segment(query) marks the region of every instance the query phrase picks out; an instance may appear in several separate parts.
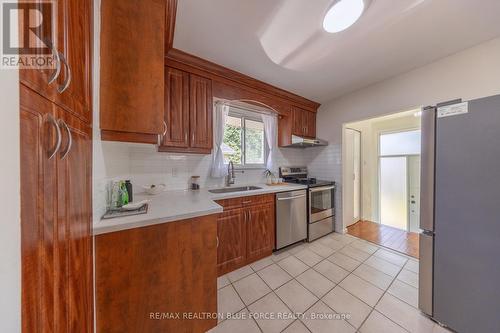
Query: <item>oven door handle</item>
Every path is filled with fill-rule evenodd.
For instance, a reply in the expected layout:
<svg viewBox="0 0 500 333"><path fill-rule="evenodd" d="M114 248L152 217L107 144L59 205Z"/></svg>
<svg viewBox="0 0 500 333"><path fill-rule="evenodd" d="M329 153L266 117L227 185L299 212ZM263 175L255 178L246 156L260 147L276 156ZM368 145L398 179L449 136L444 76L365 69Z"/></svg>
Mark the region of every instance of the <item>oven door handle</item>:
<svg viewBox="0 0 500 333"><path fill-rule="evenodd" d="M309 190L310 193L322 191L330 190L335 188L335 186L328 186L330 187L326 187L314 188Z"/></svg>

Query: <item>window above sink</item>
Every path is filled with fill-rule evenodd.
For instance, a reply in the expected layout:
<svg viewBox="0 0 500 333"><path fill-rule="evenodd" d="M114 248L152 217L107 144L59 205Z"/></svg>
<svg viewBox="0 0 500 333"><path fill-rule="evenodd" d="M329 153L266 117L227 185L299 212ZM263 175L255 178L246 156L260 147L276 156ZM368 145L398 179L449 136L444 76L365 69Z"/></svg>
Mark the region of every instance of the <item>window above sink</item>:
<svg viewBox="0 0 500 333"><path fill-rule="evenodd" d="M231 107L225 123L223 152L225 165L232 161L237 169L265 168L269 149L265 136L264 125L261 117L259 113L249 111L241 109L235 107Z"/></svg>

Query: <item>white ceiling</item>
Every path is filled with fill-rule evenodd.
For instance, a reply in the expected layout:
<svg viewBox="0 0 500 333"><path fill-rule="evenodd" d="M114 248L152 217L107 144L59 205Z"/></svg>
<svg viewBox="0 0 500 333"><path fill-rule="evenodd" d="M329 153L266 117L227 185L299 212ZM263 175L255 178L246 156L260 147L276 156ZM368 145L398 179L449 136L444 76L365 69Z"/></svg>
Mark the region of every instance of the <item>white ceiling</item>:
<svg viewBox="0 0 500 333"><path fill-rule="evenodd" d="M179 0L174 43L174 47L201 57L316 101L323 103L339 96L395 75L408 71L493 38L500 36L500 0L373 0L361 19L352 27L338 34L328 34L322 30L323 16L334 0Z"/></svg>

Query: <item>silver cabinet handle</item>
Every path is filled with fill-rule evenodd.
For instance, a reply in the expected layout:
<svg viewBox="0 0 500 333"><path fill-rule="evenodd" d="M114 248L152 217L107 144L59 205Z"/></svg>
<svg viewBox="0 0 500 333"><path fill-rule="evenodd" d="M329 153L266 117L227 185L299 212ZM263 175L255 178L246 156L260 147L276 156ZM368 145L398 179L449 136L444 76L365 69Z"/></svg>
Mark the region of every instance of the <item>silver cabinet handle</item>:
<svg viewBox="0 0 500 333"><path fill-rule="evenodd" d="M219 245L219 238L217 235L216 240L216 246L218 249Z"/></svg>
<svg viewBox="0 0 500 333"><path fill-rule="evenodd" d="M249 200L247 201L243 201L242 204L248 204L252 202L253 201Z"/></svg>
<svg viewBox="0 0 500 333"><path fill-rule="evenodd" d="M164 137L166 136L167 132L167 128L168 128L166 123L164 120L163 123L164 131L160 134L158 134L158 141L157 145L160 146L162 145Z"/></svg>
<svg viewBox="0 0 500 333"><path fill-rule="evenodd" d="M48 114L47 119L48 117L48 122L54 126L56 130L57 138L56 144L52 150L48 152L48 158L49 160L53 158L56 154L57 152L60 148L62 140L61 137L61 133L60 128L57 122L54 117L50 114Z"/></svg>
<svg viewBox="0 0 500 333"><path fill-rule="evenodd" d="M53 83L58 77L60 73L61 67L61 62L59 57L59 53L54 46L49 40L45 44L51 48L52 54L53 57L56 63L56 67L51 75L48 80L49 85Z"/></svg>
<svg viewBox="0 0 500 333"><path fill-rule="evenodd" d="M251 218L251 212L252 211L248 210L248 217L249 215L248 219L250 222Z"/></svg>
<svg viewBox="0 0 500 333"><path fill-rule="evenodd" d="M167 122L163 121L164 130L162 134L163 138L167 133L167 128L168 128L166 123Z"/></svg>
<svg viewBox="0 0 500 333"><path fill-rule="evenodd" d="M59 53L59 57L64 64L66 69L66 78L65 82L61 85L59 85L57 89L60 94L62 94L69 86L71 82L72 75L71 74L71 70L69 65L63 53Z"/></svg>
<svg viewBox="0 0 500 333"><path fill-rule="evenodd" d="M310 193L322 191L330 190L335 188L335 186L330 186L328 187L323 187L312 189L309 190Z"/></svg>
<svg viewBox="0 0 500 333"><path fill-rule="evenodd" d="M305 197L307 195L297 195L299 196L294 196L283 198L279 198L276 200L281 201L290 200L294 199L301 198Z"/></svg>
<svg viewBox="0 0 500 333"><path fill-rule="evenodd" d="M64 153L61 152L61 160L63 160L66 158L72 147L73 142L72 135L72 134L68 126L63 120L59 120L58 124L59 123L64 128L67 133L68 137L68 144L66 149Z"/></svg>

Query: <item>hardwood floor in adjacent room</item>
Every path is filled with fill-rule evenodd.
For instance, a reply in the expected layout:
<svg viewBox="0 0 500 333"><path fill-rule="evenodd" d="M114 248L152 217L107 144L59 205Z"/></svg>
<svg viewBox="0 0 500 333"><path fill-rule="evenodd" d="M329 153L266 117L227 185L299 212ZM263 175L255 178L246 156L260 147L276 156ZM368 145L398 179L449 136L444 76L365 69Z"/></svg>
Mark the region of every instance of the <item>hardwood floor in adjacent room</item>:
<svg viewBox="0 0 500 333"><path fill-rule="evenodd" d="M360 221L347 228L349 234L368 241L411 256L419 259L419 233L410 232L369 221Z"/></svg>

